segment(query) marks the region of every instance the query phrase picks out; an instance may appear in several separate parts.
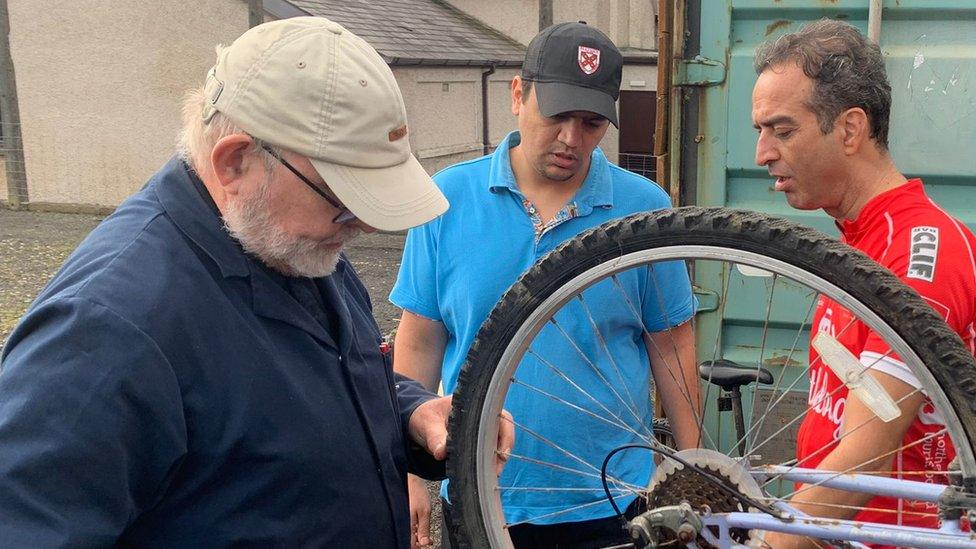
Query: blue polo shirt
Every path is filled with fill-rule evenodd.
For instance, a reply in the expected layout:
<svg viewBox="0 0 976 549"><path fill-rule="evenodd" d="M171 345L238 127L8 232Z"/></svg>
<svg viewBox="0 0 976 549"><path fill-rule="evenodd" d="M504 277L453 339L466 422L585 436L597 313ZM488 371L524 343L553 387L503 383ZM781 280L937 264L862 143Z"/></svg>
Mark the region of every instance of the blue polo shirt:
<svg viewBox="0 0 976 549"><path fill-rule="evenodd" d="M599 480L599 467L609 451L623 444L638 443L649 431L653 410L649 396L650 370L642 336L644 327L653 333L683 323L693 315L695 302L683 262L671 262L621 273L619 288L609 279L585 291L583 302L571 301L556 316L559 327L549 325L540 332L516 373L519 383L512 386L506 403L519 425L514 453L553 463L568 471L511 458L500 481L507 520L544 524L585 520L613 515ZM541 257L579 233L613 219L639 212L670 207L669 197L653 182L609 163L601 149L593 151L589 171L576 196L542 229L534 208L520 191L511 168L509 150L521 141L518 132L510 133L492 155L455 165L433 176L452 206L446 214L409 232L397 282L389 298L395 305L443 324L449 334L442 366L442 384L447 394L455 390L459 370L478 330L505 290ZM632 450L615 459L611 474L639 486L645 486L654 467L649 454ZM549 486L584 488L555 496L545 492L503 489L507 487L544 487ZM573 452L572 458L527 433L529 429ZM614 426L574 410L559 399L613 420ZM627 505L634 497L623 493L617 501ZM553 369L556 364L565 378Z"/></svg>

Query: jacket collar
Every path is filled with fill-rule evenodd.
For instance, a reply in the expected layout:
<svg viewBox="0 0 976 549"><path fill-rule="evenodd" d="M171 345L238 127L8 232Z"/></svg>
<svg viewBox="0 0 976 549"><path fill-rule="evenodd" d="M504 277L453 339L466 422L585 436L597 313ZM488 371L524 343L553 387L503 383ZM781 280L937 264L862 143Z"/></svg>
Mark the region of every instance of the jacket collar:
<svg viewBox="0 0 976 549"><path fill-rule="evenodd" d="M252 307L256 315L281 321L296 326L327 345L346 353L351 345L350 314L345 303L344 281L347 260L342 256L335 274L315 280L324 299L329 301L336 316L340 341L336 343L331 336L287 291L281 281L284 277L265 266L256 258L248 256L237 241L226 232L222 220L194 186L202 184L195 172L182 160L174 156L147 185L147 191L155 193L168 216L182 233L214 261L224 278L238 277L248 278L251 286Z"/></svg>
<svg viewBox="0 0 976 549"><path fill-rule="evenodd" d="M229 235L224 228L222 219L210 207L196 189L194 180L199 183L199 177L185 162L175 155L167 163L148 184L148 191L155 193L168 216L180 230L214 261L224 277L243 277L248 275L250 271L247 262L247 258L238 242Z"/></svg>
<svg viewBox="0 0 976 549"><path fill-rule="evenodd" d="M335 341L332 336L288 291L286 277L259 263L256 259L248 258L251 269L250 279L254 313L261 316L290 324L301 329L328 346L347 354L352 344L353 335L350 331L351 315L346 304L345 278L347 261L343 253L335 271L332 275L313 280L324 301L330 305L327 313L336 315L335 323L339 340Z"/></svg>

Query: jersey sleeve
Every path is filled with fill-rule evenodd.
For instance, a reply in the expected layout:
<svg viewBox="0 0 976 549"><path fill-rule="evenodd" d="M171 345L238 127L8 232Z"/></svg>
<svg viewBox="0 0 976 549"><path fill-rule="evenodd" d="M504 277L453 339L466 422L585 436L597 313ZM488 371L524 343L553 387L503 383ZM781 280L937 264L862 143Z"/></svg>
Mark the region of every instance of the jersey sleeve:
<svg viewBox="0 0 976 549"><path fill-rule="evenodd" d="M974 307L973 302L976 290L973 255L967 233L952 219L941 223L931 220L917 220L893 232L891 242L879 263L898 276L901 281L912 288L945 320L952 330L961 336L972 352ZM915 387L921 386L916 377L898 355L891 352L890 346L874 332L868 334L860 359L863 364L893 376Z"/></svg>
<svg viewBox="0 0 976 549"><path fill-rule="evenodd" d="M131 521L154 505L177 470L188 444L179 383L169 364L155 343L135 326L104 307L79 298L55 300L29 312L9 340L0 373L0 537L6 546L33 547L74 546L112 546Z"/></svg>
<svg viewBox="0 0 976 549"><path fill-rule="evenodd" d="M407 236L397 279L389 297L390 301L398 307L432 320L441 321L437 296L437 248L436 229L439 221L436 219L426 224L410 229Z"/></svg>

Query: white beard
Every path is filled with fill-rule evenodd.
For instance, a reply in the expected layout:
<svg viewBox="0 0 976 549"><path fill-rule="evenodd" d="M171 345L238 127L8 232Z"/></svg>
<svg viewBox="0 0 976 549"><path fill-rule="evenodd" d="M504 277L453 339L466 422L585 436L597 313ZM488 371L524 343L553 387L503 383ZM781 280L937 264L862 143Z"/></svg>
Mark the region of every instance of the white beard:
<svg viewBox="0 0 976 549"><path fill-rule="evenodd" d="M269 177L251 196L240 195L224 204L223 218L226 230L239 241L246 252L257 257L271 268L287 276L298 276L314 278L328 276L335 271L342 248L333 249L336 244L346 244L361 233L360 229L344 226L340 231L326 239L319 240L306 237L290 235L274 222L267 206L271 181Z"/></svg>

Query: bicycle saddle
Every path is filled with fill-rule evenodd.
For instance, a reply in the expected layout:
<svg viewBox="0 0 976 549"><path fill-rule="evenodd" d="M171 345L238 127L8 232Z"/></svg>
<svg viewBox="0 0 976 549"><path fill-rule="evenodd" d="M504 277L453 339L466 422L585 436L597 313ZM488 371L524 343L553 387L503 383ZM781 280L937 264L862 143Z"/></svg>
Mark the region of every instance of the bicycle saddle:
<svg viewBox="0 0 976 549"><path fill-rule="evenodd" d="M741 365L726 359L704 361L698 366L699 376L703 379L721 387L727 390L752 383L772 384L773 380L772 374L767 369Z"/></svg>

